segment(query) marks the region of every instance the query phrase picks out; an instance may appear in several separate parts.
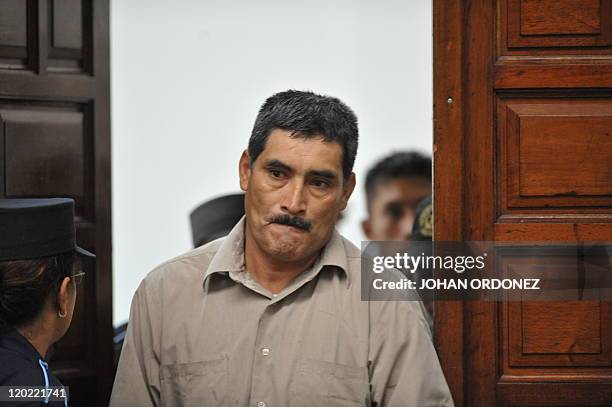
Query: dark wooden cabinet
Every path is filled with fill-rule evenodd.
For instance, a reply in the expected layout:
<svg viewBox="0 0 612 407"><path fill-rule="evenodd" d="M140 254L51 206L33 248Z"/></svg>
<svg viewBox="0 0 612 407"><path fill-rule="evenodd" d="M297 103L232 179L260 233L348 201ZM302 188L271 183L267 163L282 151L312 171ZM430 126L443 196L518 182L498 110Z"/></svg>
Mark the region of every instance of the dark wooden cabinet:
<svg viewBox="0 0 612 407"><path fill-rule="evenodd" d="M76 199L77 237L79 244L97 254L96 262L84 264L86 275L85 284L79 287L74 318L68 334L57 344L57 349L51 361L51 368L69 388L73 406L107 405L110 392L112 369L112 335L111 226L109 56L109 5L107 0L1 0L0 5L0 198L65 196Z"/></svg>
<svg viewBox="0 0 612 407"><path fill-rule="evenodd" d="M434 100L435 106L434 177L435 239L440 240L480 240L512 242L561 241L565 242L612 241L612 0L434 0ZM508 302L439 302L436 311L436 340L440 358L458 406L612 406L612 305L605 301L555 302ZM509 260L510 266L521 267L520 262Z"/></svg>

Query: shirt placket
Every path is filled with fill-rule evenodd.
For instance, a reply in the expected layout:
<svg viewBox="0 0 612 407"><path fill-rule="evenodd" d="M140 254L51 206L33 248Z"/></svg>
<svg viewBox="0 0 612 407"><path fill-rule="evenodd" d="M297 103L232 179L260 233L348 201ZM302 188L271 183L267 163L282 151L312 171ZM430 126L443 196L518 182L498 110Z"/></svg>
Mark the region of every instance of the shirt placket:
<svg viewBox="0 0 612 407"><path fill-rule="evenodd" d="M253 361L251 376L252 376L250 398L251 401L249 405L255 407L267 407L276 406L275 391L273 384L273 373L276 344L279 342L273 338L273 334L269 328L271 320L278 308L278 303L270 303L266 308L259 319L254 349Z"/></svg>

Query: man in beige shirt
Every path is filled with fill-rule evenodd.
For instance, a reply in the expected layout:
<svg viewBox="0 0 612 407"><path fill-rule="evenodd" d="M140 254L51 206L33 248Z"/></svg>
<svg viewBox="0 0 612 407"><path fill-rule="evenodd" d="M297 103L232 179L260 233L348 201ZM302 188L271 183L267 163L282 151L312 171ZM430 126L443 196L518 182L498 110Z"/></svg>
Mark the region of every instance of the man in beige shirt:
<svg viewBox="0 0 612 407"><path fill-rule="evenodd" d="M248 146L239 161L240 186L245 192L245 216L226 238L211 243L161 265L144 279L134 296L128 329L111 398L111 406L280 406L453 406L452 400L433 346L421 305L418 301L361 301L360 250L334 231L335 220L346 205L356 183L352 170L357 148L357 122L354 113L338 99L307 92L285 91L268 98L260 110Z"/></svg>

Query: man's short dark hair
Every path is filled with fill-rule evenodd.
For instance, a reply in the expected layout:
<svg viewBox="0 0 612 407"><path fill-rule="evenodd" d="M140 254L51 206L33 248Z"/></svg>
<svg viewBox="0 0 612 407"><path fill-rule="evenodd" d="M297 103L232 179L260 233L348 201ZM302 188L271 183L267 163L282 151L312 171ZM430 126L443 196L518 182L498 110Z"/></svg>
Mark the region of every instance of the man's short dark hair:
<svg viewBox="0 0 612 407"><path fill-rule="evenodd" d="M366 176L365 185L368 212L371 208L371 204L373 196L378 185L390 180L400 178L422 178L431 182L432 178L432 163L431 158L418 152L412 151L406 152L397 152L385 157L376 163L368 172Z"/></svg>
<svg viewBox="0 0 612 407"><path fill-rule="evenodd" d="M358 132L357 117L349 107L337 98L317 94L307 91L288 90L269 97L262 106L256 119L249 142L248 148L251 164L253 164L264 149L270 133L275 129L287 130L292 132L292 137L315 137L322 136L325 141L339 143L343 152L343 175L346 180L352 172L358 145Z"/></svg>

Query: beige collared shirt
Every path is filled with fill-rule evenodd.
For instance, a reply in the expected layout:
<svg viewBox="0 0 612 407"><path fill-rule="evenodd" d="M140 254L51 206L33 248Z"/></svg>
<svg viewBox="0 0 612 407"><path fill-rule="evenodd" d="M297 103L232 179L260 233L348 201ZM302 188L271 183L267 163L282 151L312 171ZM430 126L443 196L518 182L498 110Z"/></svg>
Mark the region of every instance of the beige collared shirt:
<svg viewBox="0 0 612 407"><path fill-rule="evenodd" d="M244 266L244 217L226 239L218 240L165 263L150 273L142 282L133 298L128 329L111 398L111 406L143 407L148 406L242 406L266 407L307 406L453 406L451 396L438 361L420 303L415 301L361 301L360 251L336 232L311 269L303 273L276 296L251 279Z"/></svg>

